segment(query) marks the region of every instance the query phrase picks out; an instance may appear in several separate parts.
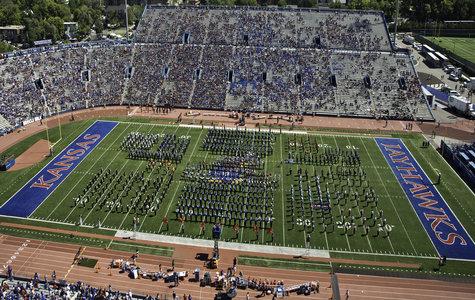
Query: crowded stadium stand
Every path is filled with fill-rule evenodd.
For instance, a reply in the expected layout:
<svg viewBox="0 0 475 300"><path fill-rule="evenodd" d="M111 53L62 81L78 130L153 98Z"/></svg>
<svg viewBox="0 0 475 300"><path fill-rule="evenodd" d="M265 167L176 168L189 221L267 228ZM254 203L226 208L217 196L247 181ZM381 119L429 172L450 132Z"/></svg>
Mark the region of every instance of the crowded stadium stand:
<svg viewBox="0 0 475 300"><path fill-rule="evenodd" d="M159 298L147 296L135 295L130 292L125 294L111 289L111 285L108 289L102 288L96 288L79 281L71 283L61 280L52 279L48 280L47 277L41 278L36 272L33 278L12 277L8 278L1 276L0 293L0 299L36 299L40 300L49 299L86 299L135 300L135 299L154 300Z"/></svg>
<svg viewBox="0 0 475 300"><path fill-rule="evenodd" d="M326 10L309 9L189 6L153 6L146 7L132 43L108 41L81 43L25 50L7 54L0 62L0 113L13 128L35 118L70 110L105 105L152 105L227 110L259 111L298 114L318 114L382 118L433 120L409 54L392 48L383 13L370 11Z"/></svg>
<svg viewBox="0 0 475 300"><path fill-rule="evenodd" d="M451 165L468 185L471 189L475 191L475 143L469 144L448 144L442 140L441 145L441 151L442 155Z"/></svg>
<svg viewBox="0 0 475 300"><path fill-rule="evenodd" d="M0 136L1 136L5 134L10 132L12 128L12 127L8 121L1 115L0 116Z"/></svg>

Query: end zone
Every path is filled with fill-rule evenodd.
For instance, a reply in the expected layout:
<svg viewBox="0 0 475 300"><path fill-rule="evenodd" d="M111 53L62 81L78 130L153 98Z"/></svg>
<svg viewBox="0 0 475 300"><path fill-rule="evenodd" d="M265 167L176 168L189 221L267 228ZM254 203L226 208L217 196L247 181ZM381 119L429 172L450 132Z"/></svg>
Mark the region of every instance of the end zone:
<svg viewBox="0 0 475 300"><path fill-rule="evenodd" d="M450 208L423 170L401 140L396 138L374 138L377 144L407 197L438 253L449 258L465 260L475 260L475 243Z"/></svg>
<svg viewBox="0 0 475 300"><path fill-rule="evenodd" d="M5 203L0 208L0 215L23 217L29 217L47 198L68 176L117 125L119 122L101 121L96 121L51 161Z"/></svg>

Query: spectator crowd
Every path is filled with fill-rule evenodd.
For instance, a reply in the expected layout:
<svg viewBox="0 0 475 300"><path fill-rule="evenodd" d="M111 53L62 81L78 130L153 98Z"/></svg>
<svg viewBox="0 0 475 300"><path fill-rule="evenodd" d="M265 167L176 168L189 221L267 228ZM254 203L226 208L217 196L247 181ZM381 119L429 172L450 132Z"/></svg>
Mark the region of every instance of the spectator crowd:
<svg viewBox="0 0 475 300"><path fill-rule="evenodd" d="M147 6L132 43L106 41L63 45L57 47L30 49L9 54L0 61L0 115L14 128L30 120L65 111L96 106L128 104L135 105L150 105L198 108L316 114L325 114L406 119L432 118L408 53L393 51L382 13L377 12L317 10L306 9L189 7ZM0 126L1 133L7 130L7 126Z"/></svg>

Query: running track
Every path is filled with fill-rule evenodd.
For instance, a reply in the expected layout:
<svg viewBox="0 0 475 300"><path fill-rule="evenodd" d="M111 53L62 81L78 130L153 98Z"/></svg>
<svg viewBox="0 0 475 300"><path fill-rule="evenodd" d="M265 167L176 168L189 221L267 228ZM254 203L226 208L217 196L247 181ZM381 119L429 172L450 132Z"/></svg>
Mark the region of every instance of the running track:
<svg viewBox="0 0 475 300"><path fill-rule="evenodd" d="M49 277L52 271L56 270L59 279L67 275L66 280L71 281L81 280L86 283L100 287L107 287L109 282L115 290L127 291L130 289L134 292L142 294L171 294L174 289L178 295L191 294L194 299L212 299L216 291L208 287L200 288L197 283L184 281L175 289L170 288L162 281L155 282L147 279L134 280L130 279L124 274L119 274L117 269L112 269L110 277L107 266L113 258L128 258L130 253L86 247L83 256L97 258L101 267L97 274L92 269L75 266L71 267L71 263L79 246L30 239L27 246L17 254L13 264L14 273L31 278L36 271L43 277L44 273ZM350 299L472 299L475 292L475 284L446 282L441 281L365 276L338 274L341 294L344 295L346 289L350 289ZM241 270L246 276L282 280L288 284L319 280L321 287L320 294L313 294L306 297L292 294L291 299L327 299L332 295L329 287L329 275L325 273L275 269L247 266L238 266L238 271ZM202 264L194 258L195 251L201 250L190 251L189 247L176 247L174 255L176 270L187 270L191 272ZM16 252L26 239L3 235L0 239L0 256L1 266ZM164 268L170 266L171 258L141 254L137 263L144 269L156 269L160 262ZM231 251L221 250L222 257L221 262L223 267L231 264L232 258L238 253ZM244 299L246 292L239 291L237 299ZM248 290L253 297L257 295L256 291Z"/></svg>

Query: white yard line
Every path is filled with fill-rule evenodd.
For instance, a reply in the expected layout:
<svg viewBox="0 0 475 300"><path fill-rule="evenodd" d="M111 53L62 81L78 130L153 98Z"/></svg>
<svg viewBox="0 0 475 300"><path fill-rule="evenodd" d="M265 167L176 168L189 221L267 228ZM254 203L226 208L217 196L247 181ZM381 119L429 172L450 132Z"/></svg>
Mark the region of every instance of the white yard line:
<svg viewBox="0 0 475 300"><path fill-rule="evenodd" d="M22 170L21 171L21 175L17 177L14 181L10 183L10 185L1 192L0 191L0 196L1 196L11 189L11 187L16 186L16 183L21 180L22 180L24 175L28 173L31 169L37 166L41 163L38 163ZM65 139L67 142L71 136L75 134L78 135L76 132L83 129L83 127L81 126L79 126L71 132Z"/></svg>
<svg viewBox="0 0 475 300"><path fill-rule="evenodd" d="M16 191L10 198L1 205L0 204L0 208L7 204L12 198L16 195L29 183L31 179L24 183L21 188ZM48 165L49 164L45 164L34 176L30 177L33 178L39 175ZM92 127L92 126L98 121L94 122L86 128L83 132L84 133ZM50 160L50 162L53 161L61 155L62 151L60 151L55 157ZM32 216L41 205L38 205L34 210L28 217ZM85 156L78 165L80 165L85 159L92 151L88 153ZM42 204L48 199L51 194L47 194L49 195L43 200L41 204ZM64 179L65 180L72 172L68 173ZM59 186L54 186L56 187L53 187L53 193L54 191ZM98 146L102 140L101 141L95 146Z"/></svg>
<svg viewBox="0 0 475 300"><path fill-rule="evenodd" d="M328 251L330 251L330 247L329 246L327 234L326 230L325 229L324 234L326 246ZM315 174L315 171L316 169L314 164L312 164L313 173ZM322 143L323 143L323 138L321 138ZM321 135L319 136L321 137Z"/></svg>
<svg viewBox="0 0 475 300"><path fill-rule="evenodd" d="M373 252L373 248L369 239L368 234L366 234L366 238L368 242L371 252ZM389 238L389 237L388 235L388 240L390 244L391 248L393 251L394 253L394 249L391 242ZM347 139L350 146L352 146L351 142L348 136ZM359 211L360 209L358 201L357 202L357 207ZM363 211L364 213L364 210Z"/></svg>
<svg viewBox="0 0 475 300"><path fill-rule="evenodd" d="M146 217L147 219L148 214L146 214L144 218L140 224L140 226L137 231L140 231L142 227L145 222ZM120 229L124 222L130 211L131 210L129 210L118 228L119 229ZM149 179L155 169L155 165L150 173L147 179ZM177 131L179 127L180 126L176 126L176 128L174 132L175 135ZM166 129L164 127L161 133L162 135ZM136 199L140 196L136 195L138 196L134 199ZM115 207L115 203L114 206L111 210ZM187 136L189 132L188 130L187 134ZM158 193L159 189L158 191L157 189L157 195ZM152 200L155 200L155 196L154 199Z"/></svg>
<svg viewBox="0 0 475 300"><path fill-rule="evenodd" d="M105 224L105 222L108 217L115 207L117 203L118 202L115 202L101 222L101 224ZM134 171L132 179L134 179L137 173L145 162L147 160L142 160L139 164L135 171ZM127 189L132 182L133 185L133 180L130 180L126 185L126 186L118 196L117 199L120 199L124 192L128 191ZM123 219L118 229L122 226L126 219L132 209L132 205ZM138 195L134 198L135 199L129 202L134 205L135 200L140 196ZM153 169L150 173L147 178L148 179L150 178L155 168L155 165ZM148 132L148 134L150 134L154 128L156 126L152 126ZM126 165L125 163L121 169L122 171L122 168ZM109 185L108 189L112 185ZM97 204L100 201L97 201L96 206ZM162 133L165 130L163 129ZM90 210L92 211L94 208Z"/></svg>
<svg viewBox="0 0 475 300"><path fill-rule="evenodd" d="M76 183L72 188L70 188L68 192L63 198L56 206L48 215L45 219L49 219L51 216L56 210L71 193L82 181L84 179L88 172L90 172L94 167L107 152L112 146L122 135L130 126L129 124L117 137L109 146L106 151L105 151L100 155L99 159L96 160L86 172ZM73 208L68 216L69 216L76 207Z"/></svg>
<svg viewBox="0 0 475 300"><path fill-rule="evenodd" d="M349 251L351 251L351 246L349 241L347 229L344 230L346 230L345 235ZM335 136L333 136L333 139L336 147L338 148L338 144L336 140ZM322 143L323 144L324 144L323 141L323 137L320 135Z"/></svg>
<svg viewBox="0 0 475 300"><path fill-rule="evenodd" d="M266 180L267 178L267 169L268 159L269 155L266 155L265 164L264 172L265 176ZM265 241L264 234L265 236L265 231L263 227L262 229L262 243L263 245ZM268 191L267 190L267 184L266 187L266 191L265 195L267 196ZM266 145L266 153L267 151L267 143Z"/></svg>
<svg viewBox="0 0 475 300"><path fill-rule="evenodd" d="M285 212L285 203L284 198L285 194L284 189L284 172L283 167L284 169L283 158L283 150L282 150L284 146L283 141L282 134L280 134L280 138L281 144L279 148L280 148L281 163L280 171L281 169L281 194L282 214L282 223L283 243L284 248L286 244L285 235L285 227L286 223Z"/></svg>
<svg viewBox="0 0 475 300"><path fill-rule="evenodd" d="M167 208L167 210L163 217L165 217L168 215L170 208L175 199L177 193L180 187L181 183L181 181L179 181L172 197ZM195 152L196 148L199 143L201 139L201 136L204 130L201 130L197 140L191 154L190 155L188 159L187 163L188 165ZM161 231L163 225L163 222L161 222L158 232L162 232Z"/></svg>
<svg viewBox="0 0 475 300"><path fill-rule="evenodd" d="M376 173L378 176L383 187L384 187L386 194L390 200L390 201L399 221L402 226L404 231L415 254L417 254L418 253L414 246L412 241L401 218L393 201L392 200L391 196L388 191L384 182L377 168L375 168ZM362 143L365 150L373 165L374 166L376 165L375 164L363 140L361 140L361 144ZM399 186L402 190L402 188L398 181ZM379 145L376 145L378 148L379 149ZM375 139L373 141L376 143ZM394 248L393 251L394 253Z"/></svg>
<svg viewBox="0 0 475 300"><path fill-rule="evenodd" d="M87 173L81 177L81 178L62 200L61 204L66 198L81 181L83 180ZM77 209L78 205L76 205L68 214L63 220L64 223L71 215ZM100 161L101 161L102 156L108 151L104 151L99 158L98 158L87 172L88 172ZM124 129L118 137L110 144L109 149L123 134L129 127L130 125L125 129ZM104 196L106 191L109 190L109 189L112 184L117 178L116 176L108 186L104 192L99 199L99 200ZM120 150L108 164L105 168L107 169L115 160L120 153ZM85 222L87 218L93 211L96 205L95 204L84 219L84 223ZM123 165L119 171L120 171L124 168L127 163L127 160ZM90 191L88 190L86 194Z"/></svg>

